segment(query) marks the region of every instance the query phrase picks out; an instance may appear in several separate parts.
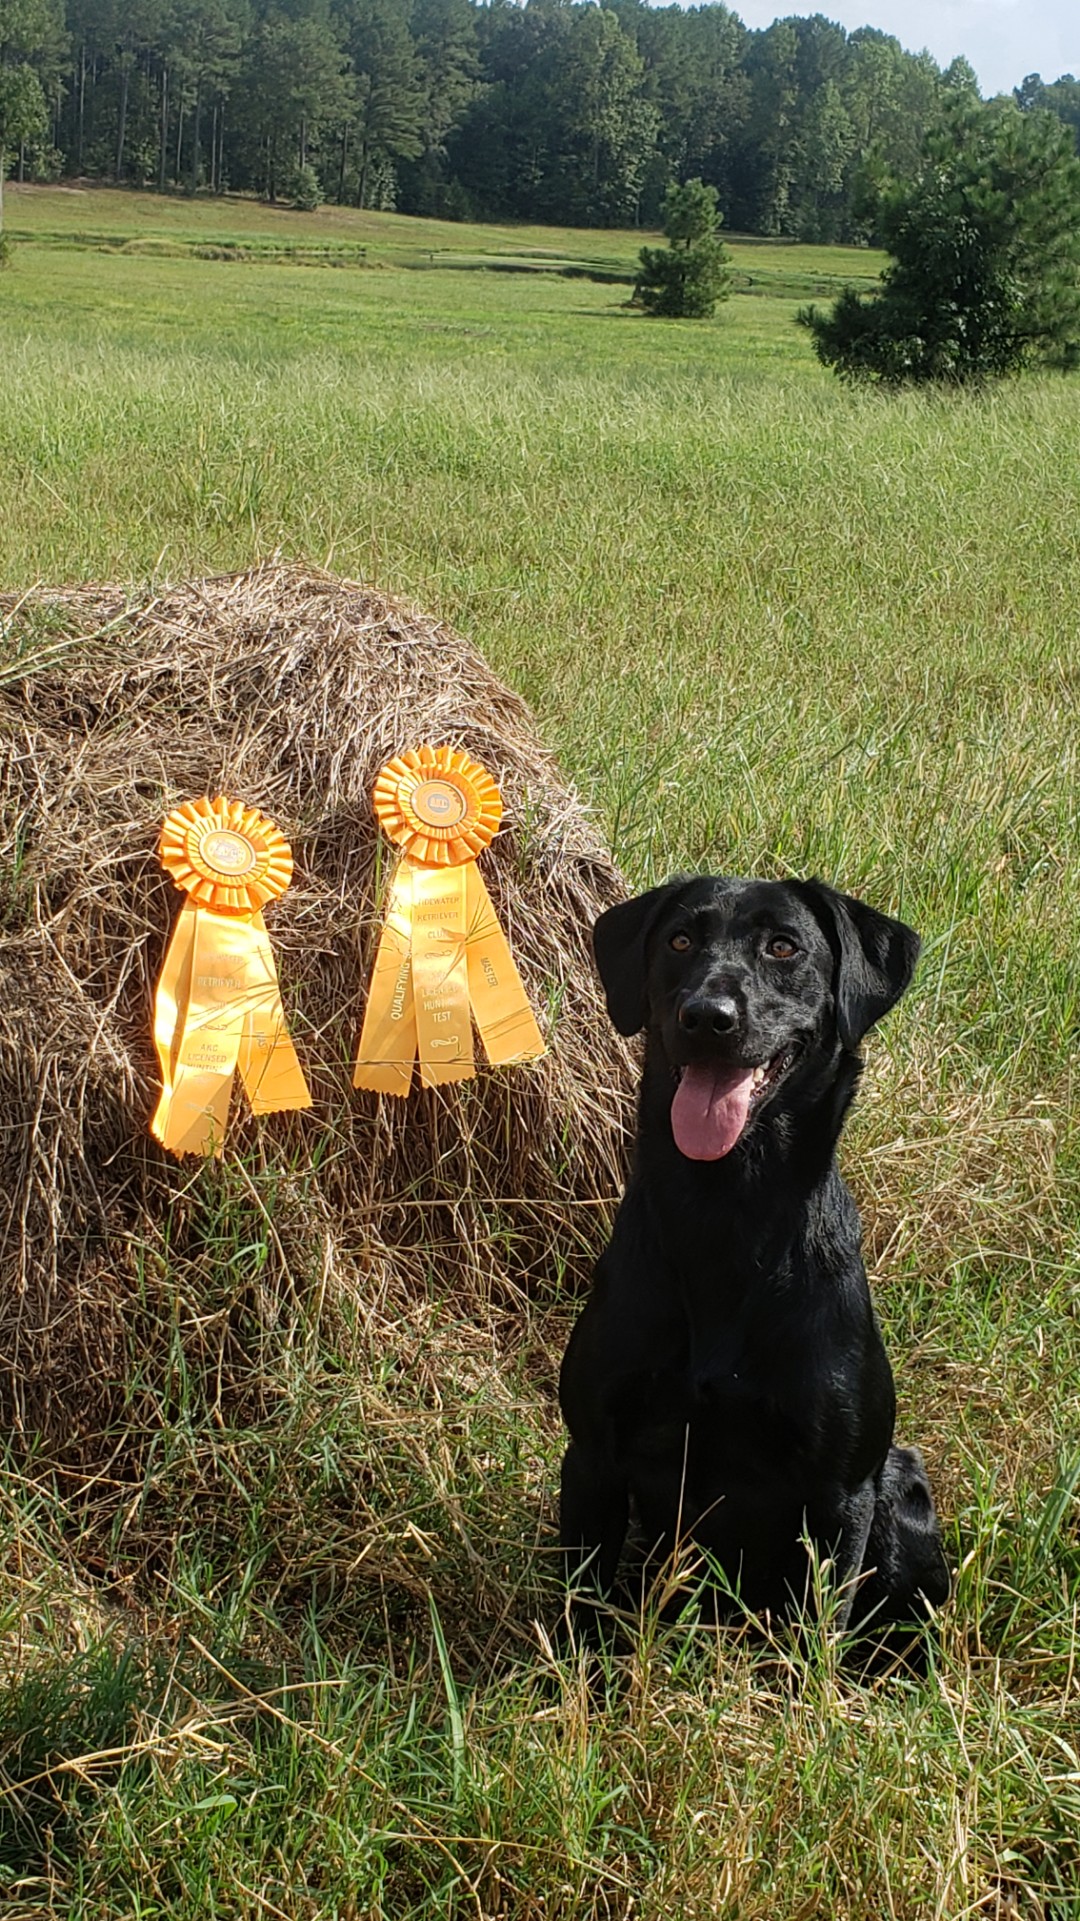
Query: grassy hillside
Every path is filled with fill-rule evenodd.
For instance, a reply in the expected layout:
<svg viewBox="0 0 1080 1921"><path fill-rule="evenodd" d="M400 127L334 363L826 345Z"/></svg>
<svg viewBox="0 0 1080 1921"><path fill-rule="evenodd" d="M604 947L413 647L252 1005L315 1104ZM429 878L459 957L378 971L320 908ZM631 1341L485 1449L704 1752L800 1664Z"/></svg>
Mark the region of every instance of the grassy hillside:
<svg viewBox="0 0 1080 1921"><path fill-rule="evenodd" d="M222 1430L194 1383L179 1385L138 1520L159 1530L156 1555L128 1553L123 1512L101 1534L108 1489L73 1494L19 1450L1 1487L0 1908L15 1915L254 1917L693 1917L1061 1921L1080 1915L1077 1611L1080 1606L1077 1033L1080 384L1039 378L973 397L859 395L828 380L792 320L799 301L878 268L871 255L735 243L742 288L710 324L650 322L626 307L627 286L557 270L631 271L639 236L452 227L373 216L9 188L14 267L0 277L0 590L78 578L160 579L242 566L275 548L410 595L469 633L502 676L523 692L635 884L683 867L821 874L912 920L927 943L915 988L875 1040L844 1162L865 1211L872 1282L898 1374L902 1435L923 1445L947 1520L957 1583L927 1682L853 1688L821 1635L805 1651L642 1625L634 1651L597 1691L546 1640L557 1604L545 1561L561 1438L551 1388L570 1306L464 1326L450 1301L421 1303L397 1350L330 1351L313 1303L289 1306L287 1344L267 1349L268 1413L244 1432ZM353 1488L401 1547L401 1583L368 1584L348 1545ZM217 1220L214 1312L238 1298L243 1261ZM289 259L298 245L351 250L348 271Z"/></svg>
<svg viewBox="0 0 1080 1921"><path fill-rule="evenodd" d="M193 200L105 188L9 186L7 229L12 238L42 246L184 256L200 250L268 258L325 257L331 264L482 267L559 272L568 268L633 278L640 245L662 243L662 234L616 230L547 228L519 224L499 226L429 220L327 205L310 214L238 196ZM743 236L731 241L737 285L743 289L768 281L801 279L808 291L838 281L871 282L880 269L882 257L867 250L845 247L810 247Z"/></svg>

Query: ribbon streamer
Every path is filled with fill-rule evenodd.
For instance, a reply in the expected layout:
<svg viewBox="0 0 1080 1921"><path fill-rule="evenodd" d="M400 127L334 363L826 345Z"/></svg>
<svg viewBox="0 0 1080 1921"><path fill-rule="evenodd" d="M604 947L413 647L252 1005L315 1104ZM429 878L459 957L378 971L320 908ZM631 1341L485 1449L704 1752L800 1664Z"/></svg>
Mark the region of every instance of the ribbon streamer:
<svg viewBox="0 0 1080 1921"><path fill-rule="evenodd" d="M428 745L387 762L375 783L374 806L382 828L404 852L391 884L385 920L375 961L354 1076L355 1087L406 1097L418 1059L421 1084L430 1087L474 1077L473 1019L492 1065L542 1057L545 1047L476 859L494 836L503 814L499 790L485 769L460 751Z"/></svg>
<svg viewBox="0 0 1080 1921"><path fill-rule="evenodd" d="M255 810L223 797L188 802L168 815L161 830L160 859L177 886L187 894L169 944L155 996L154 1037L162 1074L162 1090L150 1132L172 1153L221 1156L234 1076L239 1072L255 1114L311 1106L311 1097L285 1022L275 963L261 908L286 890L292 874L291 850L273 823Z"/></svg>

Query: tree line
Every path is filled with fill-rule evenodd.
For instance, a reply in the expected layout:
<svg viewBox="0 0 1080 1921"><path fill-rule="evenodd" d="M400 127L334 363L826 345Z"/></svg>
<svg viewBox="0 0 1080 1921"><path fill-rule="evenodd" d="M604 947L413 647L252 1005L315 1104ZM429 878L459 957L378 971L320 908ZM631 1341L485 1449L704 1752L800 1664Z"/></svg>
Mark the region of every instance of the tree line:
<svg viewBox="0 0 1080 1921"><path fill-rule="evenodd" d="M977 98L976 76L962 58L946 69L874 28L848 31L820 16L781 19L754 32L723 4L652 7L639 0L485 0L42 0L0 0L0 158L23 179L86 177L185 192L250 191L312 207L322 199L438 217L523 220L582 225L657 225L671 184L693 176L716 189L728 229L822 242L871 238L874 176L910 172L945 101L959 93ZM1049 109L1080 134L1080 83L1069 75L1049 85L1032 74L1015 91L1021 109Z"/></svg>

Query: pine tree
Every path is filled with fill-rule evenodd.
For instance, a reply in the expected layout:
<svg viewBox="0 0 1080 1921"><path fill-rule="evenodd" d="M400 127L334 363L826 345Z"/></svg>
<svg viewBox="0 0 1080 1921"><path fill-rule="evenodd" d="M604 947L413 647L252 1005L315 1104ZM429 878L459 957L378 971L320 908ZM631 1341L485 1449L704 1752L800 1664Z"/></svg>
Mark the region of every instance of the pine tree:
<svg viewBox="0 0 1080 1921"><path fill-rule="evenodd" d="M955 96L942 124L925 138L920 166L913 179L887 184L878 191L877 230L893 261L882 276L881 293L865 299L847 289L828 314L806 307L797 317L812 333L817 356L843 376L893 384L916 381L972 382L1003 376L1035 361L1072 365L1080 358L1080 169L1070 129L1049 112L1022 112L1011 101L982 104L965 92Z"/></svg>
<svg viewBox="0 0 1080 1921"><path fill-rule="evenodd" d="M424 148L414 162L400 155L397 170L402 189L398 205L402 212L445 218L461 200L460 187L456 196L447 171L448 142L479 91L478 10L471 0L413 0L409 25L415 43L423 98L423 116L419 131Z"/></svg>
<svg viewBox="0 0 1080 1921"><path fill-rule="evenodd" d="M190 106L190 130L187 141L188 189L193 195L199 187L204 117L207 106L220 107L240 66L246 11L242 0L173 0L171 31L178 51L174 55L174 65L185 82Z"/></svg>
<svg viewBox="0 0 1080 1921"><path fill-rule="evenodd" d="M352 82L345 73L346 57L333 21L323 8L295 19L276 13L263 20L248 49L246 71L238 91L243 104L237 109L247 141L250 165L270 202L297 187L297 173L309 165L309 150L324 128L339 128L351 110L353 98Z"/></svg>
<svg viewBox="0 0 1080 1921"><path fill-rule="evenodd" d="M658 317L709 318L718 302L729 294L728 252L717 235L722 217L718 210L716 189L696 179L669 187L665 202L663 226L670 243L667 249L642 248L635 293L648 313Z"/></svg>
<svg viewBox="0 0 1080 1921"><path fill-rule="evenodd" d="M356 175L355 204L361 208L371 204L373 179L388 176L392 185L392 162L398 158L416 159L422 151L425 105L420 58L408 24L405 0L347 0L346 44L352 60L355 103L349 127L354 139ZM343 147L342 186L345 155Z"/></svg>

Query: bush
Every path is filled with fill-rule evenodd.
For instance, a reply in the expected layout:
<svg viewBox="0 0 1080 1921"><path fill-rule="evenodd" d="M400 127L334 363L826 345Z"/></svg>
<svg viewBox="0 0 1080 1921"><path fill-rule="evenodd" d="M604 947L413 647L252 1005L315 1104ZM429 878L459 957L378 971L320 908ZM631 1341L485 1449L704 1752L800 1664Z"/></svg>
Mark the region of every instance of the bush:
<svg viewBox="0 0 1080 1921"><path fill-rule="evenodd" d="M62 178L64 169L64 155L58 148L50 144L36 146L31 150L29 171L32 181L39 184L55 184Z"/></svg>

